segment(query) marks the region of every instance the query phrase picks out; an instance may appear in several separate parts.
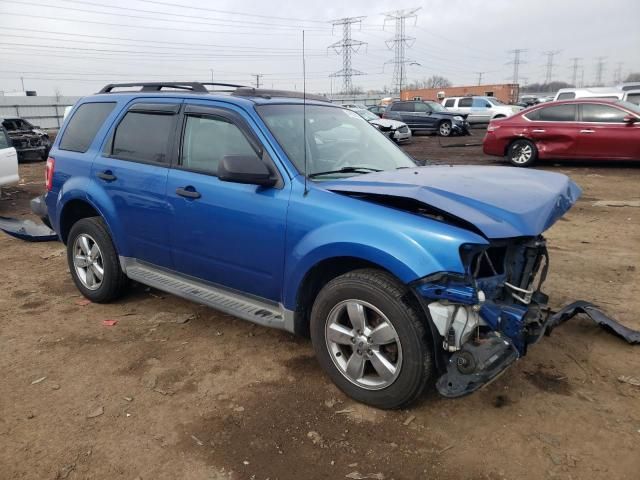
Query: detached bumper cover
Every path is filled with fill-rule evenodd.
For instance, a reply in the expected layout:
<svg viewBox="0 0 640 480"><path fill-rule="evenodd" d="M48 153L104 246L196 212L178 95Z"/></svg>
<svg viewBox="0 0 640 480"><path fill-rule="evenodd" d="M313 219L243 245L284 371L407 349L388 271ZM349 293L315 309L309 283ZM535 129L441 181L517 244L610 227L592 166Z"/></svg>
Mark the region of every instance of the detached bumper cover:
<svg viewBox="0 0 640 480"><path fill-rule="evenodd" d="M27 241L34 242L54 241L59 240L56 232L51 229L48 216L48 211L44 199L44 195L31 199L31 209L33 213L42 219L43 224L38 224L30 220L22 220L5 217L0 217L0 230L16 238Z"/></svg>

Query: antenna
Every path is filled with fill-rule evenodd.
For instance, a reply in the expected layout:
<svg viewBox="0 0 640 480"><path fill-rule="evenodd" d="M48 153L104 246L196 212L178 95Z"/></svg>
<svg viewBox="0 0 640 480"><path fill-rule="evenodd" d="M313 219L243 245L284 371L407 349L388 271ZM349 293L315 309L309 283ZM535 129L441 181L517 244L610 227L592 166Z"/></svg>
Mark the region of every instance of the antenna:
<svg viewBox="0 0 640 480"><path fill-rule="evenodd" d="M303 140L304 162L304 195L307 195L308 191L307 184L307 166L306 125L306 71L305 48L305 32L303 29L302 34L302 56L303 78Z"/></svg>

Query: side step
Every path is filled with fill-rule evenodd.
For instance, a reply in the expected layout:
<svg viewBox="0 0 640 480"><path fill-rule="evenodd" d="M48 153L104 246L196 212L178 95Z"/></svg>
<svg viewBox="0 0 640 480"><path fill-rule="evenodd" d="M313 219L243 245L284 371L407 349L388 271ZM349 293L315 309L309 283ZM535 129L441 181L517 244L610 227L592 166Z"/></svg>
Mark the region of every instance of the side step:
<svg viewBox="0 0 640 480"><path fill-rule="evenodd" d="M286 310L280 305L273 304L233 291L209 284L146 264L130 258L121 257L120 261L127 276L133 280L158 289L208 306L223 312L264 326L292 331L292 327L284 319L288 317Z"/></svg>

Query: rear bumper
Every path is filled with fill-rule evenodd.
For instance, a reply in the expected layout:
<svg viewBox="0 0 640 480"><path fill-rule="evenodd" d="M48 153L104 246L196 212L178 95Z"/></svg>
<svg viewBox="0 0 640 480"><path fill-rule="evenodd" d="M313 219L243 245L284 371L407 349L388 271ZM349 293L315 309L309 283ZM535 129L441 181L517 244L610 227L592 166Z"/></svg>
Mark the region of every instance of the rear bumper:
<svg viewBox="0 0 640 480"><path fill-rule="evenodd" d="M498 156L502 157L505 153L505 149L506 145L504 141L498 139L495 135L491 133L487 133L483 140L483 153L489 155Z"/></svg>

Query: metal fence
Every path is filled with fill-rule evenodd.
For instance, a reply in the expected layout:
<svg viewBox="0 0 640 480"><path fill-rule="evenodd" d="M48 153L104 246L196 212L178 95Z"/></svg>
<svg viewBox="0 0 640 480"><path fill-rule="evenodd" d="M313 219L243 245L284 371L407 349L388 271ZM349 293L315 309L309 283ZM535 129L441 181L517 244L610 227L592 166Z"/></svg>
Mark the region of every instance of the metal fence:
<svg viewBox="0 0 640 480"><path fill-rule="evenodd" d="M57 96L34 96L28 97L4 96L0 96L0 118L19 117L25 119L31 123L44 129L58 129L62 123L65 107L74 105L81 97Z"/></svg>

